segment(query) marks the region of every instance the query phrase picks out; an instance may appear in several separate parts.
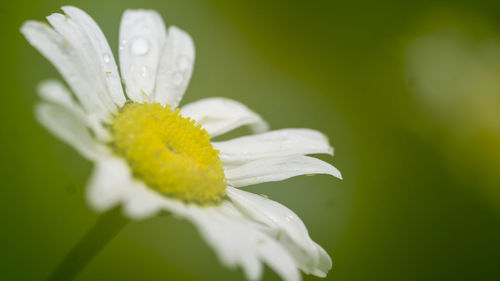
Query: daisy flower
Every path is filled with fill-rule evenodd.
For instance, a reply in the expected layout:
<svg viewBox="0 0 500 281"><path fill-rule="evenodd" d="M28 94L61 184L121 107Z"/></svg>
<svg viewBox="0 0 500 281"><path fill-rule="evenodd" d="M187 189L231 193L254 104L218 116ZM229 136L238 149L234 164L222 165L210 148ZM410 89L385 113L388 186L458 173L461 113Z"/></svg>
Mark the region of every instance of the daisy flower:
<svg viewBox="0 0 500 281"><path fill-rule="evenodd" d="M43 101L36 106L35 116L48 130L78 151L81 155L95 164L86 192L88 203L96 212L104 212L120 204L125 216L134 219L144 219L165 211L192 222L223 264L230 267L240 266L249 280L260 280L264 263L273 269L282 279L292 281L301 279L300 271L324 278L333 264L326 251L311 239L305 226L298 216L288 208L268 198L238 189L240 187L266 182L277 181L304 174L327 174L340 178L339 170L327 163L306 154L333 154L333 150L324 134L310 129L287 129L268 131L268 126L262 118L242 104L226 98L208 98L178 107L191 76L195 55L193 42L187 33L172 25L167 30L159 13L149 10L127 10L122 17L119 38L120 74L105 36L90 16L76 7L67 6L62 8L64 14L55 13L47 17L49 24L35 21L26 21L20 30L30 43L54 65L66 81L70 89L58 81L46 81L40 84L39 93ZM211 141L212 137L218 136L241 126L249 126L256 134L218 142Z"/></svg>

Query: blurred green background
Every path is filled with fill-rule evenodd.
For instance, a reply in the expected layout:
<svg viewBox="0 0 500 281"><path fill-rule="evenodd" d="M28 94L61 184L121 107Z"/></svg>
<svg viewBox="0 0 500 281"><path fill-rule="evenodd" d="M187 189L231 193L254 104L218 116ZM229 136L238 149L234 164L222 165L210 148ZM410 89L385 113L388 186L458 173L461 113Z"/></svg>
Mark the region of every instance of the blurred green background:
<svg viewBox="0 0 500 281"><path fill-rule="evenodd" d="M294 210L305 222L313 239L325 247L335 261L327 280L500 280L500 2L490 1L246 1L116 1L3 1L0 5L2 100L0 114L1 179L0 202L0 280L41 280L98 218L85 204L82 191L92 166L70 148L48 133L34 120L32 110L37 99L34 88L40 80L59 76L52 66L22 38L19 28L24 20L43 18L68 3L84 9L100 24L112 47L116 51L121 13L128 8L151 8L162 14L167 24L177 25L192 34L197 50L195 70L183 103L210 96L224 96L241 101L260 113L274 128L309 127L326 132L336 150L335 158L322 157L343 171L343 182L326 176L303 177L246 188L257 193L264 193ZM242 271L225 269L189 223L168 216L130 223L93 261L76 280L243 280ZM266 270L263 280L279 280L272 271ZM321 280L306 275L304 280Z"/></svg>

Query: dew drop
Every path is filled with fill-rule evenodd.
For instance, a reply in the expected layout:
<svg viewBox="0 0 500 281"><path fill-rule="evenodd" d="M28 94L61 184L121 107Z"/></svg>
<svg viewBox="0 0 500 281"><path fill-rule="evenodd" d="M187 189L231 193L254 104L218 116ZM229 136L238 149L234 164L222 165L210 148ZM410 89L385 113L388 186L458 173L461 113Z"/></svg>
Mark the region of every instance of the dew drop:
<svg viewBox="0 0 500 281"><path fill-rule="evenodd" d="M133 55L135 55L139 56L147 54L149 52L150 48L149 42L144 38L140 37L133 39L133 41L131 43L131 51Z"/></svg>
<svg viewBox="0 0 500 281"><path fill-rule="evenodd" d="M149 74L149 68L147 66L143 66L141 69L140 74L143 79L147 78Z"/></svg>
<svg viewBox="0 0 500 281"><path fill-rule="evenodd" d="M105 53L103 56L103 61L106 63L110 63L111 61L111 56L109 54Z"/></svg>
<svg viewBox="0 0 500 281"><path fill-rule="evenodd" d="M127 40L123 39L123 41L122 39L119 45L119 50L122 51L125 49L125 45L127 44Z"/></svg>

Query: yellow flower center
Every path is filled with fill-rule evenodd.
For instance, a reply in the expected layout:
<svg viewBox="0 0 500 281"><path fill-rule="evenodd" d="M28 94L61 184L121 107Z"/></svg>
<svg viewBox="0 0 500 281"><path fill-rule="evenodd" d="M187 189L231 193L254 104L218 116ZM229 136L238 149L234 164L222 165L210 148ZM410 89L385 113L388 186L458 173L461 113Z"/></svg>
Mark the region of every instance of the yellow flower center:
<svg viewBox="0 0 500 281"><path fill-rule="evenodd" d="M127 160L135 176L144 182L151 188L165 195L189 202L201 204L211 204L219 202L225 194L225 178L221 162L218 156L218 151L213 148L210 142L210 135L193 120L181 116L178 109L174 111L157 103L138 103L134 102L126 104L112 121L111 128L113 138L112 145L116 152Z"/></svg>

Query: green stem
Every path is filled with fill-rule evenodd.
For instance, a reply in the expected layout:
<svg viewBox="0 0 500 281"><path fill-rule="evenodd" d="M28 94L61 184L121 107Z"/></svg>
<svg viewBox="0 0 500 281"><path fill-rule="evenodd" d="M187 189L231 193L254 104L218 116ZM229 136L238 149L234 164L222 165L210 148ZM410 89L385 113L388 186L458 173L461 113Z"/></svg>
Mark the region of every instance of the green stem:
<svg viewBox="0 0 500 281"><path fill-rule="evenodd" d="M129 221L129 219L123 217L119 208L116 208L101 215L100 216L96 223L70 251L64 259L52 272L45 281L66 281L73 280L100 251L104 246L118 234Z"/></svg>

